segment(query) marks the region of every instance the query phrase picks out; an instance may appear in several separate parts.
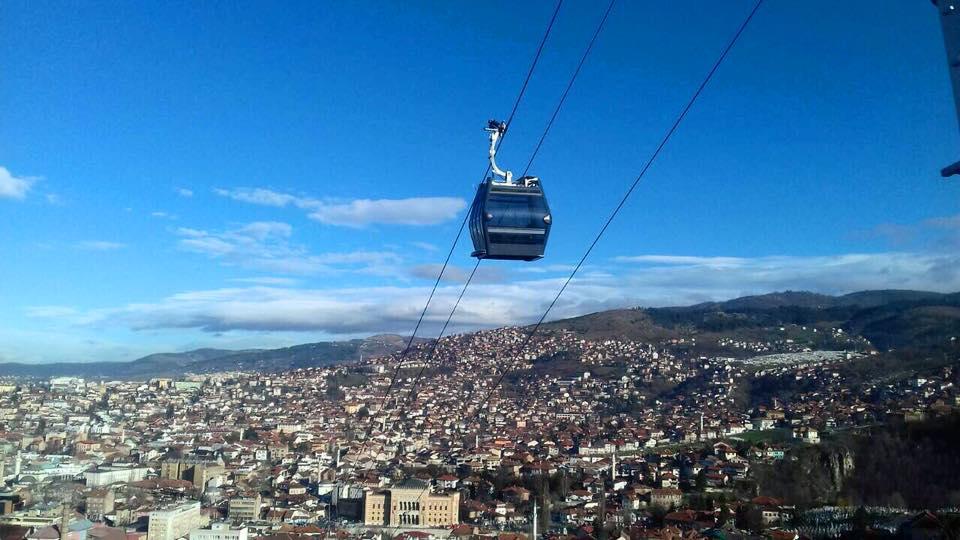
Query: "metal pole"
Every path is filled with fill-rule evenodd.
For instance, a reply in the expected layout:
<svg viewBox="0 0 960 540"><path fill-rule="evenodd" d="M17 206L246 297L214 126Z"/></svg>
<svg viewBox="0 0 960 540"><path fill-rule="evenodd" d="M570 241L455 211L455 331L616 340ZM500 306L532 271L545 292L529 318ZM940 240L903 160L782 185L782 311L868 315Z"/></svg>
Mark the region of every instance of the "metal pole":
<svg viewBox="0 0 960 540"><path fill-rule="evenodd" d="M955 0L932 0L939 12L944 40L947 61L953 92L956 114L960 125L960 4ZM960 174L960 160L942 169L940 174L944 177Z"/></svg>

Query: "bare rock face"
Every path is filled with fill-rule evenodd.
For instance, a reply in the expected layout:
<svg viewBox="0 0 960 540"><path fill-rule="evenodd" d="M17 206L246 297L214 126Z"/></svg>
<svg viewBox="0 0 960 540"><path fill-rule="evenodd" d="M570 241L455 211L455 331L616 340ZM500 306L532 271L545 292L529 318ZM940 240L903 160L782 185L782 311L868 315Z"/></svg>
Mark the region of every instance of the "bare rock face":
<svg viewBox="0 0 960 540"><path fill-rule="evenodd" d="M852 452L847 447L837 447L821 453L820 463L828 472L832 490L837 494L842 490L845 480L851 476L854 470L854 457Z"/></svg>

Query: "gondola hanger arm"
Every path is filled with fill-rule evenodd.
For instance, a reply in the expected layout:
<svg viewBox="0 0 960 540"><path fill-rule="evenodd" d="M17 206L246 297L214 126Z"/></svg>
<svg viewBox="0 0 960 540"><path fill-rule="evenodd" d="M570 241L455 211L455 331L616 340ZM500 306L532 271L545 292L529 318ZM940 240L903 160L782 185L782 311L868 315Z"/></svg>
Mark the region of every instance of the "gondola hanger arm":
<svg viewBox="0 0 960 540"><path fill-rule="evenodd" d="M495 160L498 140L502 137L506 130L506 123L495 120L489 120L487 126L484 130L489 133L490 146L489 147L489 159L491 170L495 176L503 179L504 183L513 184L513 176L511 171L503 171L497 165Z"/></svg>

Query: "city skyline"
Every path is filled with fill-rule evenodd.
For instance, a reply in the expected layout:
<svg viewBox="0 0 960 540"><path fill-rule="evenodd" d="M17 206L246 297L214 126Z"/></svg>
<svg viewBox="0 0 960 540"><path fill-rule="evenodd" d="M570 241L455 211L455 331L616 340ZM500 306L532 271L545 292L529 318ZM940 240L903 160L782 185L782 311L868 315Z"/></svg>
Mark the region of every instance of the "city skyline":
<svg viewBox="0 0 960 540"><path fill-rule="evenodd" d="M507 112L552 9L547 4L468 6L299 6L283 14L215 6L81 6L53 14L34 3L12 3L0 25L0 47L7 83L0 85L0 248L1 362L128 360L148 353L205 347L265 347L412 330L485 164L484 121ZM556 308L556 319L614 307L686 304L789 289L835 294L867 289L960 290L960 192L957 184L938 180L938 168L955 159L957 141L940 32L930 5L872 4L870 9L821 3L764 6L675 137ZM546 259L530 264L484 263L452 323L457 331L535 321L681 104L750 6L689 10L618 3L533 168L543 180L556 220ZM565 4L502 151L502 164L522 168L601 12L598 5ZM421 334L430 338L445 318L471 265L467 241L462 238Z"/></svg>

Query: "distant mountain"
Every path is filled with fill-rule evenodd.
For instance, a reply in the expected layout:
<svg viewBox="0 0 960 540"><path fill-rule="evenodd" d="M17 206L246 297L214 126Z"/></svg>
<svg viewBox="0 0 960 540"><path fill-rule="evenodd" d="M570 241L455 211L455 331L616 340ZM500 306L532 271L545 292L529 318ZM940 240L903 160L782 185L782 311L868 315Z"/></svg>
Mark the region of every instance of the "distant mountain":
<svg viewBox="0 0 960 540"><path fill-rule="evenodd" d="M390 354L402 350L408 338L395 335L377 335L369 338L344 341L310 343L277 349L231 350L201 349L180 353L164 353L154 354L129 362L60 363L42 364L0 363L0 376L38 377L43 378L58 376L79 376L89 378L131 379L135 380L157 377L175 377L187 373L206 373L233 370L243 370L273 372L308 367L319 367L351 362L364 357L375 357Z"/></svg>
<svg viewBox="0 0 960 540"><path fill-rule="evenodd" d="M728 337L742 339L777 339L780 326L788 324L803 325L828 325L841 328L847 333L864 337L881 350L896 348L924 349L942 345L952 337L960 338L960 293L949 294L906 290L877 290L857 292L840 296L791 291L744 297L722 302L711 302L681 307L618 309L549 323L544 329L564 329L592 338L619 337L645 341L702 335L707 338Z"/></svg>
<svg viewBox="0 0 960 540"><path fill-rule="evenodd" d="M833 296L799 291L786 291L681 307L617 309L546 323L542 330L567 330L591 339L618 338L657 342L668 339L696 337L696 351L702 354L714 352L719 337L766 341L786 338L780 326L794 325L842 328L846 334L864 337L880 350L901 349L928 351L941 347L953 337L960 339L960 293L949 294L903 290L876 290ZM200 349L188 352L154 354L129 362L34 364L0 363L0 375L41 377L80 376L91 378L135 379L235 370L272 372L353 362L363 357L383 356L402 350L408 338L395 335L379 335L364 339L313 343L283 348L234 351L214 349ZM820 332L814 347L830 347L838 344L829 340L828 332Z"/></svg>

